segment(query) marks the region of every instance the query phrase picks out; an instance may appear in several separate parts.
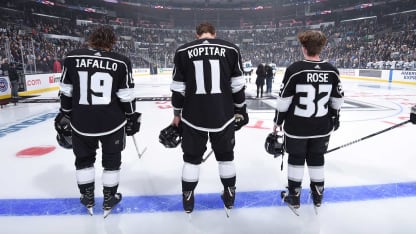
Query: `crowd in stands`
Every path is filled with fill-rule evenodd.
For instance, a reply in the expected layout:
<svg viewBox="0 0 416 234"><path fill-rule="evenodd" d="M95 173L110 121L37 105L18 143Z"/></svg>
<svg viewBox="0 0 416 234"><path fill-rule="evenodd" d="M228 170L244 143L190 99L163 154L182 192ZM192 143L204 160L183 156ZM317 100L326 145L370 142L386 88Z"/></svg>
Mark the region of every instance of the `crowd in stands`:
<svg viewBox="0 0 416 234"><path fill-rule="evenodd" d="M339 68L399 69L416 70L416 13L409 13L380 17L376 17L353 21L337 21L315 26L328 36L328 43L321 56ZM0 17L0 64L7 60L24 64L25 73L42 72L53 72L54 63L61 61L68 51L85 46L84 39L97 23L77 24L69 19L57 19L29 13L20 13L1 12ZM175 49L182 44L195 39L194 29L182 30L114 25L119 40L115 50L131 58L134 68L148 68L155 65L162 67L172 67ZM298 32L314 26L308 25L294 26L263 29L227 30L217 30L217 37L231 41L240 46L243 61L250 60L255 67L260 63L274 63L278 66L286 66L302 58L301 52L296 37Z"/></svg>

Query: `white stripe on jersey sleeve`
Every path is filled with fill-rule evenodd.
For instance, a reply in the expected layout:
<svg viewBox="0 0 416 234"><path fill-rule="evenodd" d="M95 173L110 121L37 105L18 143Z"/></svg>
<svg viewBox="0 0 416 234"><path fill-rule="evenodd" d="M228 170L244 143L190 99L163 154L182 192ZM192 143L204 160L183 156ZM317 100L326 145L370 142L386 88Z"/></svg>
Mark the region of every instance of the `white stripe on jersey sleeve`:
<svg viewBox="0 0 416 234"><path fill-rule="evenodd" d="M339 98L331 97L330 100L330 107L336 110L337 110L341 109L342 103L343 105L344 100L343 98Z"/></svg>
<svg viewBox="0 0 416 234"><path fill-rule="evenodd" d="M181 112L183 108L179 108L173 107L174 111L176 111L180 113L181 113Z"/></svg>
<svg viewBox="0 0 416 234"><path fill-rule="evenodd" d="M245 101L242 103L234 103L234 106L238 108L242 108L246 103Z"/></svg>
<svg viewBox="0 0 416 234"><path fill-rule="evenodd" d="M280 97L278 97L277 100L276 110L280 112L287 112L291 103L292 103L293 96L289 96L291 97L284 97L286 98Z"/></svg>
<svg viewBox="0 0 416 234"><path fill-rule="evenodd" d="M73 85L72 84L68 84L60 83L60 93L68 97L72 97L73 87Z"/></svg>
<svg viewBox="0 0 416 234"><path fill-rule="evenodd" d="M116 91L116 94L119 98L121 102L130 102L134 100L135 99L134 94L134 89L132 88L126 88L124 89L119 89L117 93Z"/></svg>
<svg viewBox="0 0 416 234"><path fill-rule="evenodd" d="M240 76L236 77L232 77L231 79L231 83L232 93L236 93L238 92L243 88L244 88L246 82L244 77L243 76Z"/></svg>
<svg viewBox="0 0 416 234"><path fill-rule="evenodd" d="M171 86L170 84L170 89L173 91L181 93L183 95L185 94L185 90L186 86L184 82L176 81L172 81Z"/></svg>

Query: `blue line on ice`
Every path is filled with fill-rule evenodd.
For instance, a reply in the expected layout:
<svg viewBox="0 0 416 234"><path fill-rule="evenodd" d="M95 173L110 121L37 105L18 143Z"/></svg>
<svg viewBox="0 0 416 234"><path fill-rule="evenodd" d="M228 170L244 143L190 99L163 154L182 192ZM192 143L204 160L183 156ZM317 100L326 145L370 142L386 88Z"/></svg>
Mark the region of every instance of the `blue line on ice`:
<svg viewBox="0 0 416 234"><path fill-rule="evenodd" d="M416 196L416 182L405 182L401 183L396 183L342 187L330 187L326 188L324 196L324 205L334 203L399 198L412 197ZM43 199L0 199L0 216L36 216L59 215L74 215L87 214L86 210L79 202L79 198L47 198ZM137 196L125 196L121 202L113 212L126 214L131 213L145 213L182 211L182 199L180 194L175 195L159 195ZM280 190L258 191L237 191L235 205L235 209L246 208L256 208L265 207L282 206L280 195ZM200 194L196 193L195 198L195 211L200 210L207 210L222 209L223 205L219 193L208 193ZM309 189L303 189L301 199L301 204L309 206L312 202L308 200ZM102 195L96 198L95 214L101 213Z"/></svg>

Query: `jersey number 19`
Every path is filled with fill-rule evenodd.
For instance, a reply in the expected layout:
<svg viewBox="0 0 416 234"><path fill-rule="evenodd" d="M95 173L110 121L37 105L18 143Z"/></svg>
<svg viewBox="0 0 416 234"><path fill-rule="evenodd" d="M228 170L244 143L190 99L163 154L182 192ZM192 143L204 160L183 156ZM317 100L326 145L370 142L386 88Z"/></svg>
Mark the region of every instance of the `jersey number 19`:
<svg viewBox="0 0 416 234"><path fill-rule="evenodd" d="M110 103L111 99L112 83L113 79L111 75L107 73L103 72L96 72L92 74L90 78L88 78L88 72L84 71L80 71L78 72L80 83L80 95L79 104L84 105L105 105ZM91 103L88 102L88 95L92 96L91 97ZM88 89L88 82L90 82L90 89Z"/></svg>

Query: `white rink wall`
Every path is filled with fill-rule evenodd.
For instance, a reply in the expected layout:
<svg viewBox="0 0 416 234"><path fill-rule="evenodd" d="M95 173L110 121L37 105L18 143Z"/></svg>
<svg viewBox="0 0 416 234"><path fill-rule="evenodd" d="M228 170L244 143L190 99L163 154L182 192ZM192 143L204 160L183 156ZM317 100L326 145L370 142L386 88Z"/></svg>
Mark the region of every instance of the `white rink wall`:
<svg viewBox="0 0 416 234"><path fill-rule="evenodd" d="M379 82L396 83L416 85L416 71L402 70L383 70L361 69L339 69L341 78L346 79L353 79L373 81ZM30 95L47 91L55 90L59 89L59 83L60 73L48 73L44 74L26 75L24 79L26 90L22 92L19 92L19 95ZM0 99L10 98L11 94L11 90L9 78L4 76L0 78ZM133 71L133 77L149 76L150 72L150 68L136 68ZM172 73L173 69L171 68L158 68L158 74L168 75ZM282 67L277 67L276 76L283 75L286 68ZM255 76L255 69L252 74Z"/></svg>

